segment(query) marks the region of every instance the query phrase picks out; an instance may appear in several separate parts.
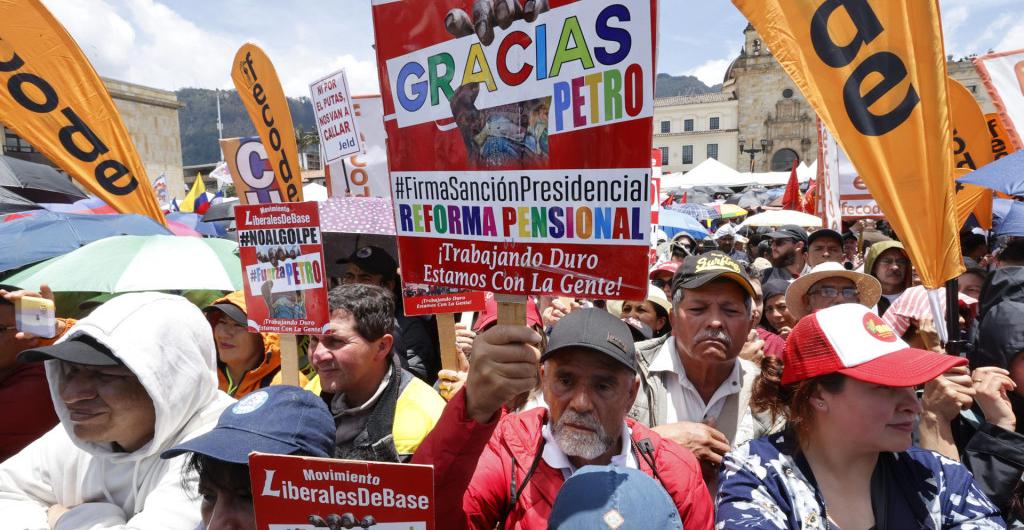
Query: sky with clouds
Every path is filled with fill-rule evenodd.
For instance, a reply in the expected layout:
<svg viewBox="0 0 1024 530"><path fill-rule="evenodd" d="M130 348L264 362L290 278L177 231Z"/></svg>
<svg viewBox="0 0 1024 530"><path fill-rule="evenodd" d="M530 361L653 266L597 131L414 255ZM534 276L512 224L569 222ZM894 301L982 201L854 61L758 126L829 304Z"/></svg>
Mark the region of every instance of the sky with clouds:
<svg viewBox="0 0 1024 530"><path fill-rule="evenodd" d="M344 67L354 94L378 93L369 0L307 0L299 1L244 0L42 0L81 45L100 75L170 90L183 87L232 88L228 67L237 48L248 40L260 45L273 61L288 96L308 96L308 83ZM661 0L659 72L695 75L709 85L721 82L725 69L741 48L746 21L729 0ZM1024 48L1024 0L941 0L947 54L961 56L973 53Z"/></svg>

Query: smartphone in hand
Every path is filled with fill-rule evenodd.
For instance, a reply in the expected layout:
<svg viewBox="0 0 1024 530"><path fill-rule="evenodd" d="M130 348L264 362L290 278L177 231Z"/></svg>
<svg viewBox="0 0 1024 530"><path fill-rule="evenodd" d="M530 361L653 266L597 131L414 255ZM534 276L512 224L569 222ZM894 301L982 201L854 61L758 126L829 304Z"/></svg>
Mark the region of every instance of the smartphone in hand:
<svg viewBox="0 0 1024 530"><path fill-rule="evenodd" d="M45 298L24 296L15 300L15 315L16 327L18 331L45 338L53 338L56 333L56 325L55 306L53 301Z"/></svg>

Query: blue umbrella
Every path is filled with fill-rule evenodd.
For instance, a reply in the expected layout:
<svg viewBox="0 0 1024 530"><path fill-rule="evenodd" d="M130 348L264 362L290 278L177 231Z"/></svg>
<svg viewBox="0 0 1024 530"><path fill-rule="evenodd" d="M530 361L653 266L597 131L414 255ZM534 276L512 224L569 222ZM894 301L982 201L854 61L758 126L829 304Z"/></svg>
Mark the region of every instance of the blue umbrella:
<svg viewBox="0 0 1024 530"><path fill-rule="evenodd" d="M706 229L695 219L685 214L675 211L662 209L659 213L659 226L666 234L670 239L680 232L685 232L697 240L703 239L709 235Z"/></svg>
<svg viewBox="0 0 1024 530"><path fill-rule="evenodd" d="M139 235L172 234L168 230L149 217L133 214L102 215L61 213L48 211L41 211L32 215L0 224L0 271L7 271L65 254L93 241L116 235Z"/></svg>
<svg viewBox="0 0 1024 530"><path fill-rule="evenodd" d="M1024 236L1024 203L1013 201L1005 201L1011 203L1002 216L996 216L996 202L998 199L993 203L994 229L995 236ZM1005 205L1005 203L998 208L1002 210Z"/></svg>
<svg viewBox="0 0 1024 530"><path fill-rule="evenodd" d="M956 180L960 183L972 184L984 187L1010 195L1024 195L1024 151L1018 151L986 165Z"/></svg>
<svg viewBox="0 0 1024 530"><path fill-rule="evenodd" d="M189 212L173 212L164 216L169 220L180 223L207 237L226 237L227 233L227 222L219 223L203 221L201 215Z"/></svg>
<svg viewBox="0 0 1024 530"><path fill-rule="evenodd" d="M720 213L714 209L702 204L694 203L686 203L682 204L674 203L663 208L662 212L667 210L684 214L698 221L710 219L717 219L721 217Z"/></svg>

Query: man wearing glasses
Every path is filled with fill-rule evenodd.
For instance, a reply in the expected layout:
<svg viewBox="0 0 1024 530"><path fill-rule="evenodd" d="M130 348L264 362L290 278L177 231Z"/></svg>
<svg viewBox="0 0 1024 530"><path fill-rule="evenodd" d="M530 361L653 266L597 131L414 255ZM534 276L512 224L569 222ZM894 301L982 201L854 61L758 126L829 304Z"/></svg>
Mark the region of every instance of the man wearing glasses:
<svg viewBox="0 0 1024 530"><path fill-rule="evenodd" d="M835 305L847 303L859 303L869 308L876 305L881 295L881 286L878 280L871 276L860 272L846 270L843 265L835 262L824 262L812 268L810 272L795 280L786 291L786 300L790 313L797 319Z"/></svg>
<svg viewBox="0 0 1024 530"><path fill-rule="evenodd" d="M806 260L807 232L802 228L795 225L785 225L765 236L771 240L772 250L771 258L772 268L765 270L762 277L764 283L775 278L790 281L801 276L804 271Z"/></svg>

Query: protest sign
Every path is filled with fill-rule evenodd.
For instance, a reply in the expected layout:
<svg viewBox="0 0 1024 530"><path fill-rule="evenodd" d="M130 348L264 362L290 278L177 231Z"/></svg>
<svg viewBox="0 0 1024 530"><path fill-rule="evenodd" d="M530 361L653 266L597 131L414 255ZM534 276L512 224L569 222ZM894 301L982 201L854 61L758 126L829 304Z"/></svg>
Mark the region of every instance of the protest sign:
<svg viewBox="0 0 1024 530"><path fill-rule="evenodd" d="M303 198L295 130L286 98L273 65L262 49L251 43L246 43L236 52L231 69L231 78L264 146L271 149L266 153L279 188L282 192L281 202L301 202Z"/></svg>
<svg viewBox="0 0 1024 530"><path fill-rule="evenodd" d="M356 196L367 197L390 197L390 186L388 173L386 145L386 135L383 123L384 116L381 95L356 96L352 98L355 121L361 139L362 151L325 166L330 197Z"/></svg>
<svg viewBox="0 0 1024 530"><path fill-rule="evenodd" d="M343 156L361 152L360 137L344 70L340 70L310 84L311 101L314 111L324 160L328 163L340 160Z"/></svg>
<svg viewBox="0 0 1024 530"><path fill-rule="evenodd" d="M249 459L253 505L257 526L261 530L322 530L328 527L322 524L313 525L312 521L329 522L339 519L341 528L371 528L375 530L431 530L435 528L433 470L431 466L356 461L251 453Z"/></svg>
<svg viewBox="0 0 1024 530"><path fill-rule="evenodd" d="M817 175L821 192L817 198L818 203L817 209L823 221L823 227L842 232L843 213L840 190L839 161L839 150L834 138L822 122L818 120L818 134L819 144Z"/></svg>
<svg viewBox="0 0 1024 530"><path fill-rule="evenodd" d="M653 149L651 157L652 174L650 198L651 220L652 224L657 225L659 221L659 215L661 203L660 194L662 173L660 160L661 156L661 149Z"/></svg>
<svg viewBox="0 0 1024 530"><path fill-rule="evenodd" d="M959 228L956 223L951 124L941 23L937 0L890 0L883 2L860 2L765 0L732 0L762 37L764 43L841 145L904 245L926 287L934 290L964 271L959 245Z"/></svg>
<svg viewBox="0 0 1024 530"><path fill-rule="evenodd" d="M458 313L468 311L481 311L484 307L484 298L486 293L482 291L470 291L462 289L422 284L412 284L403 282L403 308L406 316L411 316L444 313Z"/></svg>
<svg viewBox="0 0 1024 530"><path fill-rule="evenodd" d="M993 53L974 58L974 63L993 101L1011 144L1017 149L1024 149L1024 98L1024 49Z"/></svg>
<svg viewBox="0 0 1024 530"><path fill-rule="evenodd" d="M234 138L220 139L220 145L235 187L235 191L240 204L260 204L284 202L264 146L258 137L242 137Z"/></svg>
<svg viewBox="0 0 1024 530"><path fill-rule="evenodd" d="M0 18L3 22L3 33L0 39L0 123L12 130L88 190L119 212L141 214L166 225L162 210L131 138L105 86L76 42L39 0L27 0L16 2L0 2Z"/></svg>
<svg viewBox="0 0 1024 530"><path fill-rule="evenodd" d="M537 11L519 13L495 27L479 20L483 38L474 33L466 11L473 11L469 0L418 1L374 4L373 9L379 75L382 88L390 170L403 277L411 283L447 286L509 294L564 294L572 297L638 299L646 294L646 275L642 266L649 242L653 82L654 2L650 0L584 0Z"/></svg>
<svg viewBox="0 0 1024 530"><path fill-rule="evenodd" d="M318 206L316 202L247 205L240 205L235 208L240 260L242 264L249 330L253 332L270 332L288 334L323 334L330 319L327 298L328 279L325 272Z"/></svg>

